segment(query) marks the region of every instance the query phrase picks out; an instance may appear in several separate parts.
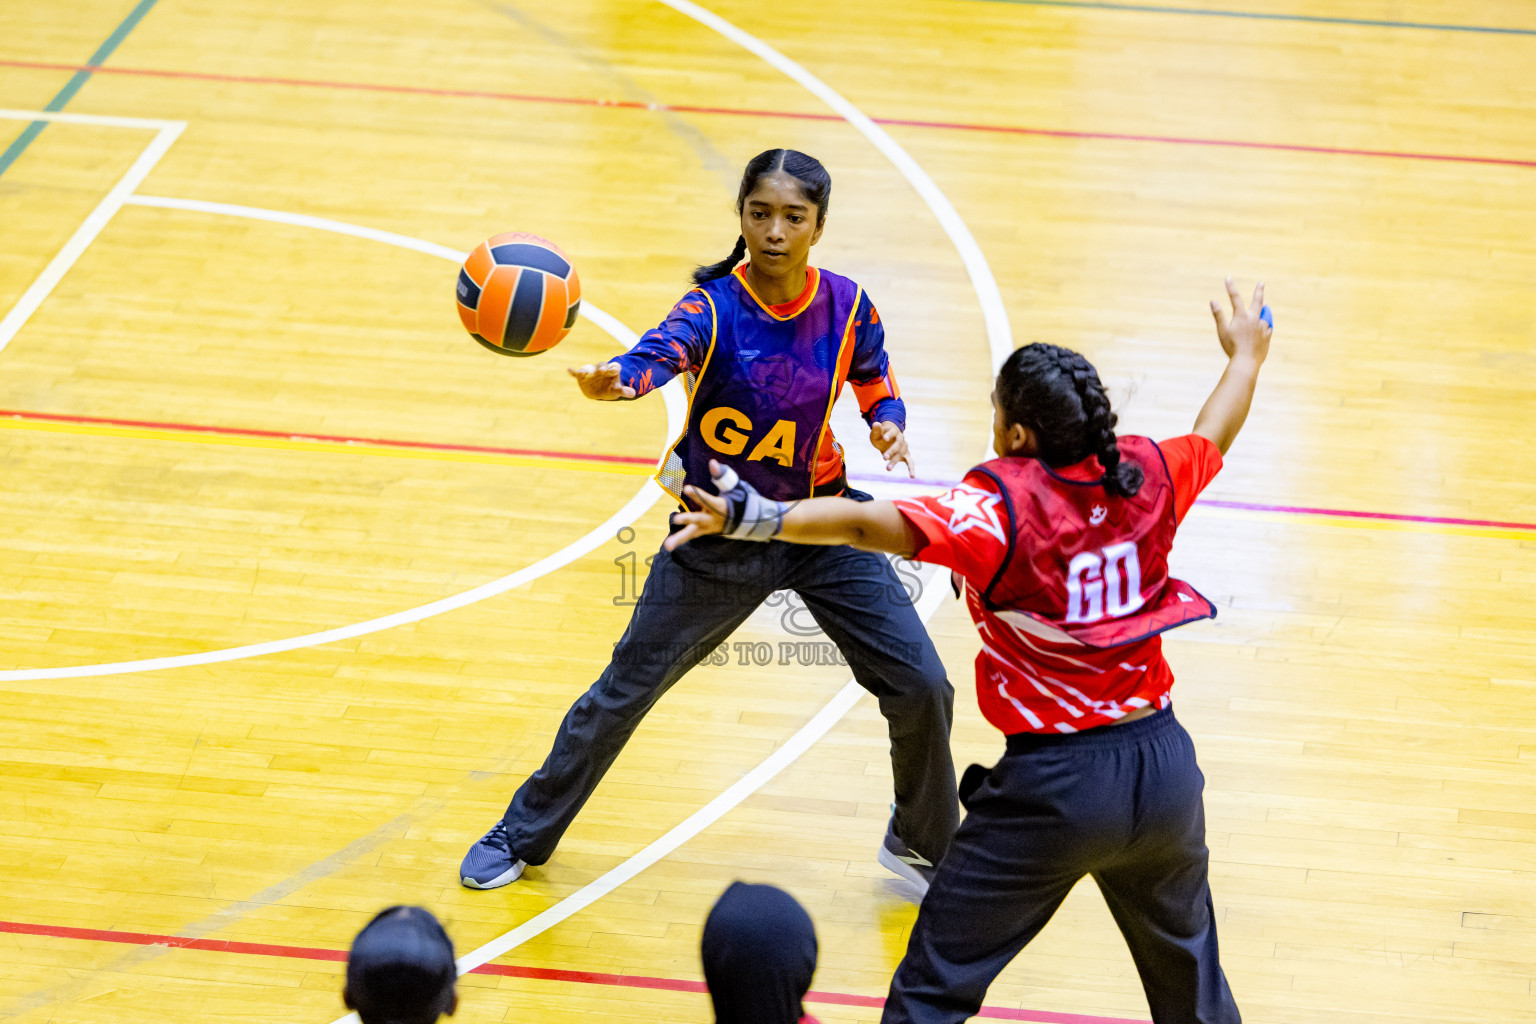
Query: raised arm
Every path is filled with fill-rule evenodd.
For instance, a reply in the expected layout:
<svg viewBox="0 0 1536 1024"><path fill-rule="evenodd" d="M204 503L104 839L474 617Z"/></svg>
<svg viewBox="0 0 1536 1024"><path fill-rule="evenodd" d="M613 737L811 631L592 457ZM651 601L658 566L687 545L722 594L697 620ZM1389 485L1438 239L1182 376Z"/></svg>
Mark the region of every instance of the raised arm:
<svg viewBox="0 0 1536 1024"><path fill-rule="evenodd" d="M671 551L695 537L726 532L746 539L773 540L812 545L846 545L910 557L920 546L920 537L892 501L858 501L837 497L811 498L791 503L768 500L740 481L734 471L712 460L709 466L719 495L712 495L690 485L684 492L702 511L678 513L673 519L684 527L666 539L664 546Z"/></svg>
<svg viewBox="0 0 1536 1024"><path fill-rule="evenodd" d="M1225 455L1244 424L1250 408L1260 368L1267 357L1272 332L1272 319L1263 303L1264 286L1261 282L1256 288L1251 303L1245 308L1233 280L1229 276L1225 283L1232 306L1231 317L1224 314L1218 301L1211 302L1220 344L1230 361L1220 380L1198 415L1192 432L1208 439Z"/></svg>

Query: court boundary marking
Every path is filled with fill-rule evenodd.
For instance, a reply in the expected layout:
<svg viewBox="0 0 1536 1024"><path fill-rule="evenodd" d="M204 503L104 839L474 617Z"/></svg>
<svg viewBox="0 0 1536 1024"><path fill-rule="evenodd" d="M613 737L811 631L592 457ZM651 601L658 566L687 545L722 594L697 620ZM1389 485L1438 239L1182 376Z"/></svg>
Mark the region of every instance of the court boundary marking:
<svg viewBox="0 0 1536 1024"><path fill-rule="evenodd" d="M459 594L376 618L299 636L188 654L111 663L0 671L0 682L93 677L219 663L318 646L361 636L430 618L499 595L555 571L596 549L655 505L665 494L653 479L648 479L638 492L615 513L576 541L528 566ZM383 243L460 263L466 254L445 246L396 233L316 216L199 200L130 194L148 172L148 166L125 194L115 196L114 204L86 238L84 225L27 292L29 296L58 264L62 264L10 331L12 337L119 208L128 205L226 215L320 230ZM584 300L580 314L627 348L639 337L611 315ZM667 411L667 440L682 431L685 405L677 379L660 389ZM92 122L92 115L57 115L57 120ZM141 127L164 122L141 122L134 119L112 119ZM0 328L0 349L10 339ZM156 161L174 139L173 135L155 157ZM3 322L10 325L15 309ZM19 112L0 110L0 116ZM105 199L97 212L108 207Z"/></svg>
<svg viewBox="0 0 1536 1024"><path fill-rule="evenodd" d="M217 73L119 67L96 67L89 70L110 74L246 84L374 92L392 95L417 95L671 113L768 118L836 123L843 118L825 113L646 102L418 86L222 74ZM1025 126L899 118L873 117L870 122L883 126L1088 141L1111 141L1221 148L1334 156L1345 156L1500 167L1536 168L1536 159L1342 147L1267 141L1058 129ZM87 66L0 59L0 66L42 70L73 70Z"/></svg>
<svg viewBox="0 0 1536 1024"><path fill-rule="evenodd" d="M446 445L308 436L295 432L208 428L0 410L0 429L72 435L78 437L112 437L129 440L239 447L306 453L343 454L599 473L646 477L654 471L654 459L621 457L607 460L582 453L561 453L522 449L491 449L465 445Z"/></svg>
<svg viewBox="0 0 1536 1024"><path fill-rule="evenodd" d="M163 421L154 421L0 409L0 420L7 419L30 422L129 428L181 433L290 441L306 441L346 448L386 447L439 452L494 455L618 464L655 469L655 457L536 449L511 448L451 443L334 435L302 431L285 431Z"/></svg>
<svg viewBox="0 0 1536 1024"><path fill-rule="evenodd" d="M155 5L158 0L141 0L98 47L88 60L87 64L76 68L71 78L44 107L44 112L57 112L67 105ZM4 174L42 132L50 118L35 118L0 154L0 175Z"/></svg>
<svg viewBox="0 0 1536 1024"><path fill-rule="evenodd" d="M40 925L26 922L0 921L0 933L51 938L182 949L231 954L345 963L348 950L190 937L67 926ZM502 964L484 964L469 973L544 981L696 994L708 992L704 981L641 975ZM990 1006L983 1006L979 1018L1027 1021L1039 1024L1152 1024L1144 1019ZM812 989L805 997L805 1002L877 1008L883 1006L885 998Z"/></svg>
<svg viewBox="0 0 1536 1024"><path fill-rule="evenodd" d="M292 451L434 459L516 467L638 475L650 474L656 461L651 457L539 449L506 448L425 441L357 437L173 422L149 421L0 409L0 430L29 430L179 443L232 444ZM1245 501L1201 496L1195 500L1195 509L1234 511L1268 521L1303 519L1340 520L1329 525L1455 536L1477 536L1508 540L1536 540L1536 523ZM888 474L849 473L851 481L882 485L896 496L958 486L959 480L899 477Z"/></svg>
<svg viewBox="0 0 1536 1024"><path fill-rule="evenodd" d="M54 122L155 131L155 135L128 169L109 190L0 322L0 352L4 349L78 260L186 129L188 122L59 112L0 109L0 119Z"/></svg>

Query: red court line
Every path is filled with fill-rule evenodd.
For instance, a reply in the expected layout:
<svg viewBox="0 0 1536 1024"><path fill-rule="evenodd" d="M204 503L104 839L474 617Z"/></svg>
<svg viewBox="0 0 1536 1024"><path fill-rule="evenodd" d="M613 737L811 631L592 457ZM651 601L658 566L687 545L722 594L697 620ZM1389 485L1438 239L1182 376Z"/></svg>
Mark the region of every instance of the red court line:
<svg viewBox="0 0 1536 1024"><path fill-rule="evenodd" d="M205 951L337 962L346 962L346 950L185 937L99 929L0 921L0 933L201 950ZM708 990L702 981L496 964L482 965L469 973L612 987L702 993ZM978 1016L993 1019L1040 1022L1044 1024L1150 1024L1138 1019L984 1006ZM809 1002L882 1008L884 998L813 990L805 998Z"/></svg>
<svg viewBox="0 0 1536 1024"><path fill-rule="evenodd" d="M521 102L715 115L839 122L843 119L837 114L675 104L447 88L154 69L9 60L0 60L0 66L117 75L376 92L395 94L488 99ZM1424 161L1536 168L1536 159L1522 159L1226 139L1053 129L947 121L873 117L880 125L955 131L1084 140L1120 141Z"/></svg>
<svg viewBox="0 0 1536 1024"><path fill-rule="evenodd" d="M53 414L27 411L0 410L0 417L19 420L111 426L228 436L375 446L388 448L461 452L532 457L595 462L609 464L614 463L653 466L657 463L655 458L605 454L481 446L305 433L297 433L155 421L149 421Z"/></svg>
<svg viewBox="0 0 1536 1024"><path fill-rule="evenodd" d="M129 944L162 946L210 951L344 962L347 958L347 951L222 940L193 938L154 934L0 921L0 933L6 933Z"/></svg>
<svg viewBox="0 0 1536 1024"><path fill-rule="evenodd" d="M509 448L263 430L161 421L135 420L0 409L0 418L19 420L150 429L211 435L319 442L434 451L465 452L648 466L655 466L655 459L649 457L534 449ZM1200 498L1197 504L1215 507L1298 515L1314 515L1382 521L1536 531L1536 523L1433 516L1272 504ZM960 481L920 478L906 482L941 488L953 488ZM851 479L863 481L902 479L889 476L851 475Z"/></svg>
<svg viewBox="0 0 1536 1024"><path fill-rule="evenodd" d="M471 98L547 104L674 112L798 119L833 122L842 122L841 116L836 114L668 104L586 97L566 97L512 92L295 78L276 76L251 76L220 73L40 62L0 59L0 66L41 70L88 71L114 75L209 81L242 84L280 85L297 87L459 98Z"/></svg>
<svg viewBox="0 0 1536 1024"><path fill-rule="evenodd" d="M1536 160L1342 147L1334 147L1287 143L1121 133L1060 130L1023 127L885 118L873 118L880 124L887 125L1086 140L1105 140L1290 152L1339 156L1357 156L1409 160L1536 168Z"/></svg>

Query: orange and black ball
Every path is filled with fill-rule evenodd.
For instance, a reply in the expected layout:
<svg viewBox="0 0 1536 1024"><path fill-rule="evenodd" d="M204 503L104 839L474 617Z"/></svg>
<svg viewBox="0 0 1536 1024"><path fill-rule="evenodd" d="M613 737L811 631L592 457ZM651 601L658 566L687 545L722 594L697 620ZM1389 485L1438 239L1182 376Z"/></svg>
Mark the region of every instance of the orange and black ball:
<svg viewBox="0 0 1536 1024"><path fill-rule="evenodd" d="M523 231L495 235L471 251L458 275L456 299L461 321L474 339L488 349L508 356L530 356L558 345L574 324L580 307L580 283L573 264L557 245L541 237Z"/></svg>

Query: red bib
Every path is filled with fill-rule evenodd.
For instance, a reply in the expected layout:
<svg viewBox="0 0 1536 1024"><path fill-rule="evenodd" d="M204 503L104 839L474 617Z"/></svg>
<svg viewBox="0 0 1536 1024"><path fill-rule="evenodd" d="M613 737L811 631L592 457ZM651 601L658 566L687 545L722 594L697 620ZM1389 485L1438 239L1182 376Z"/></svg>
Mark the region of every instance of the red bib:
<svg viewBox="0 0 1536 1024"><path fill-rule="evenodd" d="M991 460L975 469L996 482L1013 528L1002 565L980 596L987 609L1012 625L1045 641L1104 649L1131 644L1184 624L1216 616L1215 606L1190 585L1169 576L1167 561L1176 530L1173 484L1161 451L1149 438L1125 435L1118 440L1123 459L1141 466L1146 479L1134 497L1111 496L1099 481L1072 480L1055 473L1039 459L1012 457Z"/></svg>

